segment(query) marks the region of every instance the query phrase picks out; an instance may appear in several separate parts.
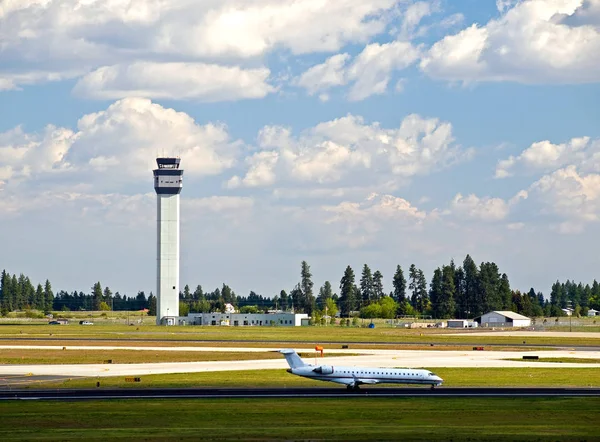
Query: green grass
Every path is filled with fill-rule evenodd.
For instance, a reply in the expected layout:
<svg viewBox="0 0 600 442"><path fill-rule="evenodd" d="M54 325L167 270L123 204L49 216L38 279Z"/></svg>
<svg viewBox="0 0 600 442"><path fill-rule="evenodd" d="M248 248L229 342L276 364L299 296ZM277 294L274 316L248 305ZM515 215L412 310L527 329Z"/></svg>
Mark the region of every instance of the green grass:
<svg viewBox="0 0 600 442"><path fill-rule="evenodd" d="M290 343L313 343L334 342L330 345L354 343L376 342L380 343L401 342L420 344L436 343L445 344L475 344L479 345L496 344L509 345L513 344L560 345L600 345L600 332L597 338L545 337L519 337L497 336L492 333L488 336L459 336L452 332L439 329L430 329L414 330L385 327L370 329L366 328L328 327L218 327L204 326L168 327L152 325L127 326L110 324L89 326L81 326L77 324L68 325L0 325L0 338L29 339L39 337L88 339L97 338L126 341L156 339L167 341L180 340L190 341L199 340L210 340L232 342L261 341L278 341Z"/></svg>
<svg viewBox="0 0 600 442"><path fill-rule="evenodd" d="M109 360L114 364L153 363L180 362L223 361L237 361L275 359L282 359L281 354L269 351L261 352L221 352L217 351L211 352L200 351L124 350L104 350L72 349L68 350L48 349L3 349L0 353L0 364L40 365L47 364L102 364ZM300 356L306 358L313 358L315 353L301 352ZM333 354L327 355L332 357L341 356L358 356L358 353L346 354Z"/></svg>
<svg viewBox="0 0 600 442"><path fill-rule="evenodd" d="M399 398L341 398L337 399L234 399L199 400L152 400L64 402L22 401L0 403L0 439L5 440L103 440L112 439L156 441L163 440L400 440L482 440L486 441L509 440L537 441L548 440L597 440L598 431L594 424L600 414L600 400L595 398L515 399Z"/></svg>
<svg viewBox="0 0 600 442"><path fill-rule="evenodd" d="M248 370L244 371L214 372L175 374L147 375L141 376L141 383L127 383L124 377L85 378L77 378L60 382L37 382L29 384L29 388L95 388L98 380L102 388L126 387L169 388L200 387L268 387L333 386L337 385L308 379L290 374L283 370ZM600 387L600 370L593 368L534 368L433 368L432 371L444 379L444 386L453 387ZM385 383L384 386L394 386Z"/></svg>
<svg viewBox="0 0 600 442"><path fill-rule="evenodd" d="M550 357L543 357L536 359L528 359L527 362L543 362L566 363L596 364L600 363L600 359L596 358L580 358L560 357L562 358L554 357L556 358ZM523 362L523 358L508 358L506 360Z"/></svg>

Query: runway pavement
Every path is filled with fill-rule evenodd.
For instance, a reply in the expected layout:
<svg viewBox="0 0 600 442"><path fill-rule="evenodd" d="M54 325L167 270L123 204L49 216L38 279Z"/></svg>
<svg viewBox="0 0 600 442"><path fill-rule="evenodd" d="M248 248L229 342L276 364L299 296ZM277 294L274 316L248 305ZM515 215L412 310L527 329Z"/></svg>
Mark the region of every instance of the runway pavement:
<svg viewBox="0 0 600 442"><path fill-rule="evenodd" d="M91 389L71 390L17 390L0 392L0 400L59 400L63 401L84 400L135 399L213 399L248 398L252 399L265 398L328 398L401 397L427 397L431 398L450 397L470 397L475 398L490 397L509 397L513 398L536 397L600 397L600 388L448 388L440 387L435 389L423 388L384 388L364 387L357 391L348 390L344 387L339 388L264 388L210 389Z"/></svg>
<svg viewBox="0 0 600 442"><path fill-rule="evenodd" d="M600 360L600 352L553 351L547 350L542 352L524 351L460 351L363 349L362 350L326 350L339 355L331 358L305 358L306 363L339 366L395 367L418 368L426 367L430 369L437 367L475 367L498 368L502 367L571 368L600 368L599 363L543 362L524 361L521 357L538 355L547 358L590 358ZM241 361L210 361L122 364L66 364L44 365L22 365L12 364L0 365L0 377L15 375L86 377L97 377L208 372L248 370L284 369L288 366L283 357L279 359L260 359ZM228 347L222 350L230 352L235 351L239 352L260 351L265 352L276 351L277 347L254 349ZM211 347L193 350L196 351L218 351L222 349ZM79 351L89 347L72 346L65 348ZM342 356L345 352L353 354L360 352L360 356ZM155 347L154 351L164 349L163 347ZM148 347L133 348L147 350Z"/></svg>

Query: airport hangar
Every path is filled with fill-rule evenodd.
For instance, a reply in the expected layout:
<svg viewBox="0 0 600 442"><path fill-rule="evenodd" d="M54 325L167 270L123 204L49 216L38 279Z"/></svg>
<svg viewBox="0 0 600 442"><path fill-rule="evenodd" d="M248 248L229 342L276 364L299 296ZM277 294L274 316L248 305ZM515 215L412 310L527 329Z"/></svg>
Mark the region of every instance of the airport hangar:
<svg viewBox="0 0 600 442"><path fill-rule="evenodd" d="M276 313L189 313L188 316L169 316L164 318L165 325L186 325L233 326L308 326L310 319L308 314L302 313L277 312Z"/></svg>
<svg viewBox="0 0 600 442"><path fill-rule="evenodd" d="M527 327L531 326L531 319L527 317L511 311L492 311L474 319L482 327Z"/></svg>

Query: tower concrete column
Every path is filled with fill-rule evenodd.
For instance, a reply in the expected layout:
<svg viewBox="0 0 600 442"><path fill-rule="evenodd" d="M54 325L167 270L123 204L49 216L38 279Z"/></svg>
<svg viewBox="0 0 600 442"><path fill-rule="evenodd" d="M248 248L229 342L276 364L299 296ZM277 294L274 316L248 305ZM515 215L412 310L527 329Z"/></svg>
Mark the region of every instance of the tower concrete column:
<svg viewBox="0 0 600 442"><path fill-rule="evenodd" d="M157 158L158 169L154 169L154 187L157 194L157 310L156 325L176 325L176 319L179 315L179 262L180 240L180 194L182 187L183 170L179 169L180 163L180 158Z"/></svg>

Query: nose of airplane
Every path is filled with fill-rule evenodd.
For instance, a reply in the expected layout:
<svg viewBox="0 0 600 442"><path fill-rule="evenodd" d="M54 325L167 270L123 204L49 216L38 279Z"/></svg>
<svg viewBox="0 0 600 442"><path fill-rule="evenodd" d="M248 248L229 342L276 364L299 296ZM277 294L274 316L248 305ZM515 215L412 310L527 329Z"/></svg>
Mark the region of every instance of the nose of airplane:
<svg viewBox="0 0 600 442"><path fill-rule="evenodd" d="M438 382L442 383L443 381L443 379L438 376L433 376L433 379Z"/></svg>

